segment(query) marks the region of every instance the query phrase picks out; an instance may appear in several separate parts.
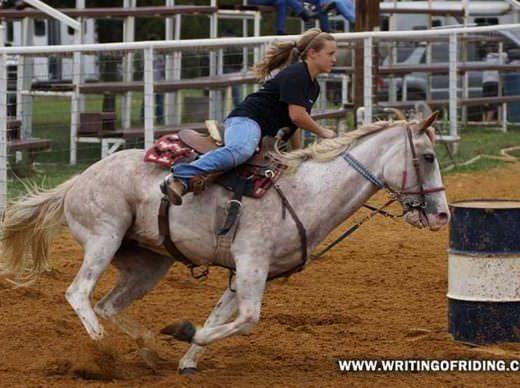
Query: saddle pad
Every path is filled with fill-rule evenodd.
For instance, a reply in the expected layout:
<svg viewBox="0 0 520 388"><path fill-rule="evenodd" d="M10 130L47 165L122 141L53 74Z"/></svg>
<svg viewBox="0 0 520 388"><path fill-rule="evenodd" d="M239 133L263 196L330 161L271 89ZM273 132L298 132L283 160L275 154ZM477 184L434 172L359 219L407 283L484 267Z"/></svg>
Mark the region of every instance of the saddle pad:
<svg viewBox="0 0 520 388"><path fill-rule="evenodd" d="M243 195L254 198L261 198L276 181L278 180L286 166L276 161L272 160L268 166L265 161L263 166L251 165L248 162L220 176L215 182L230 191L235 192L235 188L241 179L245 179L246 181ZM157 140L151 148L147 150L144 157L144 161L157 164L164 168L169 169L177 163L191 162L201 155L181 140L177 134L172 134L164 136ZM254 161L256 157L252 157L250 160Z"/></svg>
<svg viewBox="0 0 520 388"><path fill-rule="evenodd" d="M170 169L174 163L183 162L190 162L196 159L200 155L182 141L177 134L169 134L171 135L166 135L157 140L151 148L147 150L144 157L144 161L158 164L162 167Z"/></svg>

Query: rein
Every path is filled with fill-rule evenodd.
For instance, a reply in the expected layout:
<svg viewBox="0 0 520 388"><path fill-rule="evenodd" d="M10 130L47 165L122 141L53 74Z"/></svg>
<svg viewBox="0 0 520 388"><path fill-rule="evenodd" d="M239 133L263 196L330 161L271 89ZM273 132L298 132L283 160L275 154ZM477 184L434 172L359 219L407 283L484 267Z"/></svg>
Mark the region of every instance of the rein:
<svg viewBox="0 0 520 388"><path fill-rule="evenodd" d="M312 255L311 259L315 260L319 258L339 243L346 238L355 231L363 224L368 221L376 215L380 214L386 217L396 218L401 217L405 214L399 215L393 215L383 210L383 209L387 207L396 201L395 199L390 199L382 206L378 208L373 207L369 205L363 205L368 209L372 210L372 212L356 224L352 226L343 233L335 240L315 255Z"/></svg>

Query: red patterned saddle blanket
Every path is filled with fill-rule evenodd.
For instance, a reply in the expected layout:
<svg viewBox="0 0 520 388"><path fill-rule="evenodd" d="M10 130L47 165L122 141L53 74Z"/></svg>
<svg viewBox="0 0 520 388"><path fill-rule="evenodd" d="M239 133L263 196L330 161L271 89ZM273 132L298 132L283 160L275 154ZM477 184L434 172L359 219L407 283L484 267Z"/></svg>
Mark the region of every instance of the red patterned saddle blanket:
<svg viewBox="0 0 520 388"><path fill-rule="evenodd" d="M286 166L270 156L270 151L273 150L274 138L264 137L260 149L253 157L242 165L230 171L223 174L216 179L215 183L220 185L233 192L239 184L244 184L244 195L254 198L261 198L279 178ZM166 135L157 140L151 148L146 151L144 161L157 164L164 168L170 169L175 163L188 163L200 157L204 152L199 152L196 148L206 151L219 147L206 137L190 132ZM188 145L185 139L196 145ZM199 146L199 140L204 143L202 147ZM196 138L196 143L191 142L192 138Z"/></svg>

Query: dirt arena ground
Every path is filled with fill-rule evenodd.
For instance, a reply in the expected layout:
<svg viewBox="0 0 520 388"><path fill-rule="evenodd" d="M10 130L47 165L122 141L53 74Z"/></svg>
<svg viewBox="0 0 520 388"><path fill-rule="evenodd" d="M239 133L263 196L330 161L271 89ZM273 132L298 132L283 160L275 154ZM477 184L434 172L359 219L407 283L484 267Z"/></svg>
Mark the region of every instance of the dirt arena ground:
<svg viewBox="0 0 520 388"><path fill-rule="evenodd" d="M200 373L194 376L179 376L176 371L177 362L189 346L160 336L157 346L161 359L157 373L150 370L141 360L132 341L106 322L107 338L101 346L94 345L64 298L64 293L80 266L82 251L66 231L53 243L51 255L55 270L41 279L35 287L15 289L5 281L0 281L0 386L102 387L137 386L174 387L310 386L440 386L444 387L481 386L512 386L519 381L519 373L442 373L340 373L336 359L520 359L520 344L473 347L454 342L447 332L447 261L448 229L435 233L416 230L406 224L387 219L376 218L318 262L286 281L276 281L268 291L264 300L261 322L251 335L231 338L210 346L200 364ZM179 319L190 319L199 325L203 322L227 284L227 272L213 269L210 278L204 282L191 279L184 267L176 264L157 288L133 307L131 313L143 324L157 333L163 326ZM445 181L450 201L471 198L520 198L520 163L482 173L450 175ZM95 293L96 300L114 284L115 272L111 269L102 279Z"/></svg>

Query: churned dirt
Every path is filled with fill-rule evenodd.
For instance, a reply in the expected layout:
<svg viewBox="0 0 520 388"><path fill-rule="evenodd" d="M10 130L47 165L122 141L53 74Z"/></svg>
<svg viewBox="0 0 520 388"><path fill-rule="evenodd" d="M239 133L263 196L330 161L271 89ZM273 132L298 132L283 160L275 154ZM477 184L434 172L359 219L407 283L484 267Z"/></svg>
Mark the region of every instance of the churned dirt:
<svg viewBox="0 0 520 388"><path fill-rule="evenodd" d="M161 358L157 372L149 369L141 359L133 341L106 322L106 338L100 345L91 341L64 297L64 293L81 264L82 250L65 230L53 243L51 256L54 269L31 288L14 288L4 280L0 281L0 386L50 386L54 387L91 386L156 386L160 387L241 386L376 386L512 386L518 383L520 375L511 373L340 373L337 359L520 359L520 343L473 347L455 342L447 332L447 261L448 231L432 232L417 230L401 221L377 218L364 226L327 255L287 281L276 280L265 295L261 322L251 335L230 338L210 346L199 364L200 372L194 376L179 376L176 371L177 363L189 346L159 335L156 347ZM162 327L179 319L189 319L198 324L202 324L227 284L227 272L212 268L210 278L203 282L192 279L183 265L175 265L154 291L133 306L130 313L157 334ZM520 198L520 163L481 173L452 175L445 179L450 201L473 198ZM111 268L101 280L94 296L98 300L115 282L115 271ZM333 238L350 223L365 214L361 211L328 238ZM373 202L380 203L383 197L379 195Z"/></svg>

